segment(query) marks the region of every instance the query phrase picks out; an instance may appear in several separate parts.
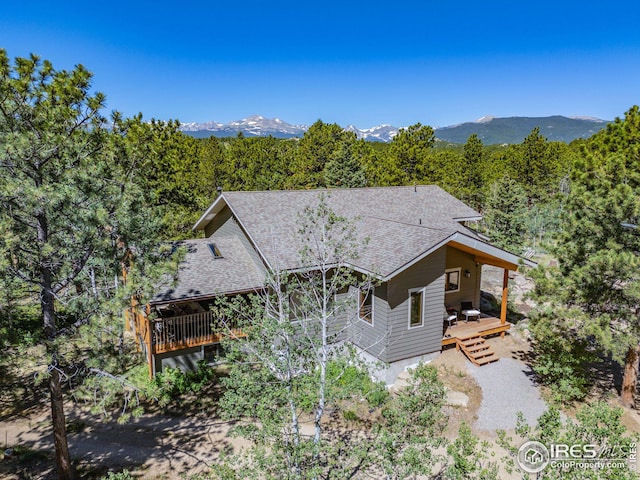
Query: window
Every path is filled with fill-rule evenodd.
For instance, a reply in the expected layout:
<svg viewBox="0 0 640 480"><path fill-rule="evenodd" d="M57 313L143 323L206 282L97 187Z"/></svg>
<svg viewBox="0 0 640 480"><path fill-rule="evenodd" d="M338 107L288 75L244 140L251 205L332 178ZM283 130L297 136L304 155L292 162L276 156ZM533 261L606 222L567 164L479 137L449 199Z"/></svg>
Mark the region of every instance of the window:
<svg viewBox="0 0 640 480"><path fill-rule="evenodd" d="M419 290L409 291L409 323L408 327L411 328L419 327L423 325L424 297L424 288Z"/></svg>
<svg viewBox="0 0 640 480"><path fill-rule="evenodd" d="M219 249L215 243L208 243L208 247L210 251L214 258L218 259L219 258L223 258L223 257Z"/></svg>
<svg viewBox="0 0 640 480"><path fill-rule="evenodd" d="M298 290L293 290L289 295L289 317L290 321L294 322L299 321L304 319L304 311L303 307L304 297L302 293Z"/></svg>
<svg viewBox="0 0 640 480"><path fill-rule="evenodd" d="M461 268L457 268L453 269L447 269L445 272L445 292L447 293L454 292L458 292L460 289L460 282Z"/></svg>
<svg viewBox="0 0 640 480"><path fill-rule="evenodd" d="M372 288L368 288L364 289L361 289L359 293L358 314L360 319L372 325L373 325L373 298L374 296Z"/></svg>

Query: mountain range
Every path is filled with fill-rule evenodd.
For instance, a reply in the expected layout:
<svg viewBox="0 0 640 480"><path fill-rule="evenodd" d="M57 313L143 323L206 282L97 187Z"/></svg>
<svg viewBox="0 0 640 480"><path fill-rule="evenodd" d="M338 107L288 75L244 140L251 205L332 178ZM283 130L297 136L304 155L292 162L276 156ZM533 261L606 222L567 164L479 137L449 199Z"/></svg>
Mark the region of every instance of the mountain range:
<svg viewBox="0 0 640 480"><path fill-rule="evenodd" d="M435 129L436 138L442 141L453 143L465 143L471 134L477 134L485 145L519 143L529 134L534 127L540 127L540 133L551 141L569 142L577 138L587 138L605 127L608 121L589 117L566 117L557 115L545 117L509 117L499 118L487 116L475 121ZM257 115L225 124L213 121L204 123L182 123L181 128L185 133L198 138L204 138L212 136L221 137L231 137L241 133L247 137L272 136L278 138L289 138L302 137L309 127L305 125L293 125L278 119L271 119ZM366 129L361 129L350 124L344 130L356 133L357 137L369 141L390 142L401 128L388 125L382 125Z"/></svg>

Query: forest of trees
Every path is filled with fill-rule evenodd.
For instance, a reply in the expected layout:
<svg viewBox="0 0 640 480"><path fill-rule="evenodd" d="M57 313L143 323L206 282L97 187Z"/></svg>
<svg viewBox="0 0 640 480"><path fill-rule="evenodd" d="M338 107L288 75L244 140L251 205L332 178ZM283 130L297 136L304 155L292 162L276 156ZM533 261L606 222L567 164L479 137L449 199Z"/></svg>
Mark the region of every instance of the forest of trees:
<svg viewBox="0 0 640 480"><path fill-rule="evenodd" d="M297 189L436 184L484 214L484 220L473 227L489 235L497 245L519 254L529 247L545 253L556 262L534 272L536 308L531 314L535 370L542 382L551 386L560 401L582 399L594 380L588 366L607 359L625 368L622 403L633 407L640 352L640 275L638 219L640 215L640 111L636 106L592 138L566 143L550 142L535 127L520 145L486 145L474 134L461 146L436 141L432 127L417 124L404 129L389 144L364 142L338 125L316 121L300 139L251 138L195 139L180 132L178 121L145 121L141 115L125 119L115 111L109 120L103 117L105 96L90 93L91 74L81 66L63 72L36 57L12 60L0 49L0 347L20 356L26 346L42 346L40 357L32 361L39 382L47 385L55 436L57 466L61 478L73 477L65 435L64 388L74 388L76 398L91 398L98 412L118 405L126 415L138 414L141 399L161 396L132 373L141 364L139 356L125 338L121 311L133 295L143 299L180 257L163 251L164 241L190 237L192 225L215 197L218 186L225 190ZM384 434L395 449L403 432L394 431L392 420ZM404 421L405 410L387 410ZM123 267L130 267L126 285L121 277Z"/></svg>
<svg viewBox="0 0 640 480"><path fill-rule="evenodd" d="M225 190L259 190L436 184L486 215L486 223L478 227L494 233L496 243L517 250L526 242L537 243L558 226L563 197L567 192L570 175L580 157L584 140L568 144L547 141L536 127L521 144L485 146L475 134L463 145L445 144L435 139L432 127L417 124L402 130L389 144L365 142L336 124L326 124L319 120L313 124L301 139L278 139L271 137L248 138L244 137L196 139L181 133L176 122L149 122L136 125L137 140L154 147L145 161L145 187L151 190L164 214L163 221L167 238L179 238L191 234L190 227L214 198L218 186ZM505 225L504 208L506 204L514 205L508 213L509 223Z"/></svg>

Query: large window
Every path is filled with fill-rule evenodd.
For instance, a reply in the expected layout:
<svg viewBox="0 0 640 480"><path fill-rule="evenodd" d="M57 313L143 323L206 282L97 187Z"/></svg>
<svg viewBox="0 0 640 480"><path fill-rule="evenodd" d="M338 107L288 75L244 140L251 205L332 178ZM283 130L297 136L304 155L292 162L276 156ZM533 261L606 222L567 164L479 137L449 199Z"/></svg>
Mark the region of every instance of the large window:
<svg viewBox="0 0 640 480"><path fill-rule="evenodd" d="M445 293L457 292L460 290L461 268L456 268L452 269L447 269L445 272Z"/></svg>
<svg viewBox="0 0 640 480"><path fill-rule="evenodd" d="M372 325L373 325L373 299L374 295L373 292L373 288L367 288L363 289L360 289L359 295L358 308L358 314L360 319Z"/></svg>
<svg viewBox="0 0 640 480"><path fill-rule="evenodd" d="M408 327L413 328L422 326L424 321L424 289L420 289L418 290L413 290L409 291L409 320Z"/></svg>

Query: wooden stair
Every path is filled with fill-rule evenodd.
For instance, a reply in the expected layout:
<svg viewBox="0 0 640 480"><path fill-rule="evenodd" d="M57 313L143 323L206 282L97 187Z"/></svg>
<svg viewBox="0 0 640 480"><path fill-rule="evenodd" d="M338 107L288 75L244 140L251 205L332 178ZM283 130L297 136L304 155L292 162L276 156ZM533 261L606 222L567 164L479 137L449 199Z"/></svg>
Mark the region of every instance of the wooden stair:
<svg viewBox="0 0 640 480"><path fill-rule="evenodd" d="M486 364L498 361L500 359L493 350L480 335L463 338L456 338L456 348L462 351L469 360L474 364L478 366L486 365Z"/></svg>

